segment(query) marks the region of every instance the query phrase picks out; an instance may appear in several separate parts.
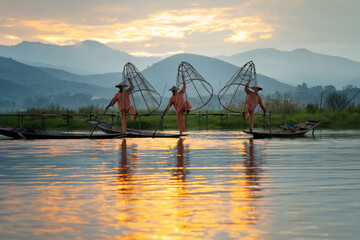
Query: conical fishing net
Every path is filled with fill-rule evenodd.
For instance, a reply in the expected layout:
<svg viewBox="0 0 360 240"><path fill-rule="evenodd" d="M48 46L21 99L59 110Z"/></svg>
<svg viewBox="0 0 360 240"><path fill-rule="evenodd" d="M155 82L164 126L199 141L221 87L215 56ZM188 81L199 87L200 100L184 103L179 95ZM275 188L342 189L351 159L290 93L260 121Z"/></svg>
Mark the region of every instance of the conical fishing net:
<svg viewBox="0 0 360 240"><path fill-rule="evenodd" d="M140 110L146 113L151 113L158 109L161 103L161 97L160 95L145 78L135 66L131 63L126 63L123 69L123 82L130 87L130 80L135 88L130 95L130 99L133 105L137 112Z"/></svg>
<svg viewBox="0 0 360 240"><path fill-rule="evenodd" d="M251 61L249 61L236 72L219 92L218 97L219 101L224 108L230 111L235 112L242 112L243 110L244 102L246 101L247 95L244 90L244 86L248 85L249 89L250 88L257 85L257 79L255 67L254 63Z"/></svg>
<svg viewBox="0 0 360 240"><path fill-rule="evenodd" d="M203 107L209 102L213 95L213 89L211 85L200 75L192 65L186 62L181 62L178 68L177 80L176 85L180 90L185 82L186 86L186 90L184 96L185 100L189 102L192 107L191 111L197 110Z"/></svg>

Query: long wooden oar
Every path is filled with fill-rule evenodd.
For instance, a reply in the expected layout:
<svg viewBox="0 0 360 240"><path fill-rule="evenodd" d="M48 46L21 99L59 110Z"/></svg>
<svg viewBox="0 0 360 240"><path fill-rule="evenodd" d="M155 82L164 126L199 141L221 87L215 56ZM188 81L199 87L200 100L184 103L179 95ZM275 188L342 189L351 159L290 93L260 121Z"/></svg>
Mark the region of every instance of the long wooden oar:
<svg viewBox="0 0 360 240"><path fill-rule="evenodd" d="M107 110L106 108L104 112L98 121L90 134L88 138L92 138L91 137L93 133L97 127L98 125L101 121Z"/></svg>
<svg viewBox="0 0 360 240"><path fill-rule="evenodd" d="M163 117L164 119L165 114L163 114L162 113L161 118L152 136L154 138L156 133L160 126L163 121Z"/></svg>
<svg viewBox="0 0 360 240"><path fill-rule="evenodd" d="M160 125L162 122L165 114L162 114L161 118L158 125L155 130L152 137L154 138L155 135L157 131L160 126ZM167 86L167 83L166 83L164 88L163 91L160 102L159 106L160 105L161 105L164 95L165 90Z"/></svg>

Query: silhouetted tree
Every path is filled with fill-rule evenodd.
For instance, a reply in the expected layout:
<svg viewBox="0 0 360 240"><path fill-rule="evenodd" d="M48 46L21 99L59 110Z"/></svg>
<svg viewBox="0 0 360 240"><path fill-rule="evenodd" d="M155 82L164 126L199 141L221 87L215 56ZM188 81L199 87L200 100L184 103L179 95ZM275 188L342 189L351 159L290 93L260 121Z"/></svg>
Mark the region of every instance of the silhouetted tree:
<svg viewBox="0 0 360 240"><path fill-rule="evenodd" d="M334 92L330 94L326 97L326 104L329 109L334 110L342 108L347 102L347 97L345 94L341 93Z"/></svg>

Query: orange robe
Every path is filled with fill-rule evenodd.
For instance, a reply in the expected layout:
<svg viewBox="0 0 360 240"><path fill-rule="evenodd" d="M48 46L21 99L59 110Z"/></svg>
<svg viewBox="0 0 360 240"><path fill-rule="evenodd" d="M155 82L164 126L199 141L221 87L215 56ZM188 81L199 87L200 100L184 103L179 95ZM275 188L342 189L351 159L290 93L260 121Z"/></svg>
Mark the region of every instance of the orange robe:
<svg viewBox="0 0 360 240"><path fill-rule="evenodd" d="M173 105L176 111L177 117L178 128L181 135L181 133L186 131L185 126L183 119L183 113L191 109L191 106L189 102L185 100L183 96L185 92L186 86L184 85L181 90L170 98L168 106L166 110L168 111L171 107Z"/></svg>
<svg viewBox="0 0 360 240"><path fill-rule="evenodd" d="M256 93L251 91L246 87L245 86L245 91L248 96L247 95L247 99L245 103L244 110L245 114L243 115L243 119L246 120L248 116L248 113L250 113L249 116L250 114L249 130L252 131L253 131L254 119L254 114L256 106L259 104L263 111L267 111L266 110L262 102L261 96Z"/></svg>
<svg viewBox="0 0 360 240"><path fill-rule="evenodd" d="M131 105L129 96L133 90L135 88L130 87L130 88L124 91L125 92L120 92L120 91L116 93L111 103L110 102L110 106L113 106L117 101L121 118L122 126L122 131L125 132L126 132L126 113L129 113L133 121L134 120L135 120L137 116L136 117L136 112L135 108Z"/></svg>

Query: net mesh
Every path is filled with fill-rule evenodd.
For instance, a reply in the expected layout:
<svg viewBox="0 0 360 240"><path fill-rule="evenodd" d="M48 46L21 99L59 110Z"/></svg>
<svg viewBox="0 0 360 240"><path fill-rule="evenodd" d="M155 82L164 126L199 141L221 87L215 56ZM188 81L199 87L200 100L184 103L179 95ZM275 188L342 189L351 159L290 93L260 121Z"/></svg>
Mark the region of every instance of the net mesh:
<svg viewBox="0 0 360 240"><path fill-rule="evenodd" d="M126 85L130 86L130 80L135 87L130 96L131 101L136 111L140 110L146 113L151 113L157 110L161 103L161 96L146 79L135 66L131 63L126 63L123 69L123 78L122 80Z"/></svg>
<svg viewBox="0 0 360 240"><path fill-rule="evenodd" d="M250 88L257 85L257 78L256 74L255 65L252 61L249 61L238 70L230 79L226 84L219 92L218 97L219 101L224 108L230 111L235 112L242 112L243 107L246 100L247 95L244 91L244 88L240 86L246 86L248 83L248 87Z"/></svg>
<svg viewBox="0 0 360 240"><path fill-rule="evenodd" d="M211 85L200 75L192 65L186 62L181 62L178 68L177 80L176 85L180 90L185 82L186 86L186 90L184 96L186 101L189 101L190 105L192 106L191 111L197 110L205 106L211 99L213 95L213 89Z"/></svg>

